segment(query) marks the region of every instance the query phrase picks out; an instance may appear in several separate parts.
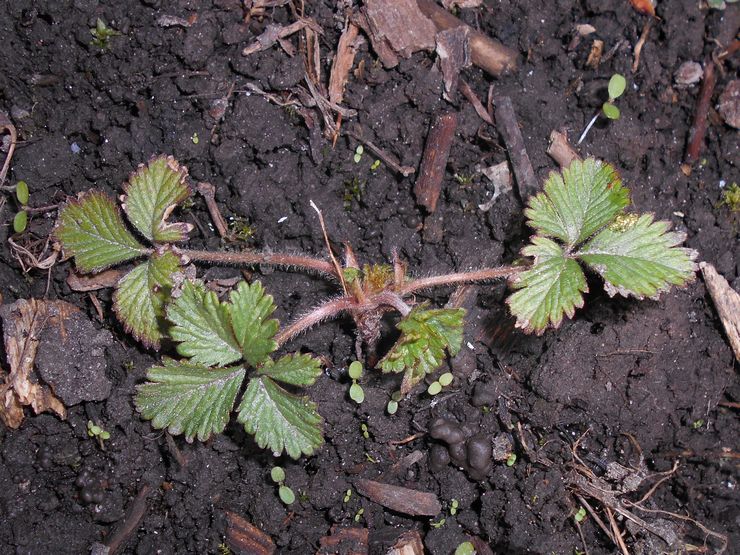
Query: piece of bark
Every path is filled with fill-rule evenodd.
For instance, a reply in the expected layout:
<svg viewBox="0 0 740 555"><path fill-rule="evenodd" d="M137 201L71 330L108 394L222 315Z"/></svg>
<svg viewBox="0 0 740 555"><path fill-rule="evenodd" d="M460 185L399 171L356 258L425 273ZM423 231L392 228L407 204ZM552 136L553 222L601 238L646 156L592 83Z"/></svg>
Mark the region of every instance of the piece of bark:
<svg viewBox="0 0 740 555"><path fill-rule="evenodd" d="M120 547L124 546L129 537L138 529L139 524L146 513L147 509L147 498L153 488L148 484L144 484L139 491L136 497L129 507L125 518L116 525L105 544L110 555L114 555L118 551Z"/></svg>
<svg viewBox="0 0 740 555"><path fill-rule="evenodd" d="M566 135L556 130L552 130L550 137L550 145L548 146L547 153L549 155L557 162L561 169L568 168L573 161L582 159L569 143Z"/></svg>
<svg viewBox="0 0 740 555"><path fill-rule="evenodd" d="M592 42L592 45L586 62L586 66L596 70L601 62L603 52L604 42L600 40L596 39Z"/></svg>
<svg viewBox="0 0 740 555"><path fill-rule="evenodd" d="M398 58L383 58L383 53L389 49L395 54L406 59L419 50L433 50L435 46L436 27L419 9L415 0L366 0L364 10L370 30L369 35L374 48L381 58L381 60L386 67L394 67L398 62ZM388 48L380 47L376 48L377 43L384 43Z"/></svg>
<svg viewBox="0 0 740 555"><path fill-rule="evenodd" d="M439 196L448 158L458 121L457 115L453 112L437 115L430 129L427 139L420 167L419 176L414 186L414 193L418 202L426 208L429 213L434 213Z"/></svg>
<svg viewBox="0 0 740 555"><path fill-rule="evenodd" d="M714 62L707 59L704 70L703 80L695 109L693 122L690 129L684 162L689 165L695 163L699 158L704 141L707 125L707 116L716 83L716 74Z"/></svg>
<svg viewBox="0 0 740 555"><path fill-rule="evenodd" d="M306 27L310 27L315 32L320 34L323 32L318 24L312 18L301 18L291 24L286 26L271 24L267 25L264 32L258 37L253 42L243 49L242 54L245 56L271 48L274 44L279 43L284 46L282 40ZM289 45L288 50L293 48Z"/></svg>
<svg viewBox="0 0 740 555"><path fill-rule="evenodd" d="M740 79L734 79L728 83L719 98L718 111L726 124L740 130Z"/></svg>
<svg viewBox="0 0 740 555"><path fill-rule="evenodd" d="M436 495L428 492L423 492L399 486L395 486L365 479L359 479L353 482L358 492L372 501L396 512L413 516L435 516L441 511L442 507Z"/></svg>
<svg viewBox="0 0 740 555"><path fill-rule="evenodd" d="M490 125L494 125L491 116L483 105L481 101L465 80L459 78L458 83L459 88L462 93L471 104L480 118Z"/></svg>
<svg viewBox="0 0 740 555"><path fill-rule="evenodd" d="M460 71L470 65L469 37L471 29L463 25L455 28L438 32L436 36L436 49L444 81L444 98L449 101L454 101L458 85Z"/></svg>
<svg viewBox="0 0 740 555"><path fill-rule="evenodd" d="M473 64L494 76L499 76L516 68L517 62L516 52L471 27L470 41L471 59ZM434 0L416 0L420 11L433 22L437 30L441 31L467 25L462 21L437 4Z"/></svg>
<svg viewBox="0 0 740 555"><path fill-rule="evenodd" d="M725 278L718 273L712 264L702 261L699 265L706 285L717 311L726 333L729 342L734 352L736 360L740 361L740 295L730 286Z"/></svg>
<svg viewBox="0 0 740 555"><path fill-rule="evenodd" d="M424 555L424 549L422 539L418 531L414 530L410 530L405 532L399 537L391 548L387 551L386 555Z"/></svg>
<svg viewBox="0 0 740 555"><path fill-rule="evenodd" d="M346 28L343 32L339 40L336 53L333 60L328 91L330 101L336 104L342 103L344 90L347 82L349 73L353 65L356 53L363 41L358 37L359 27L352 22L348 22Z"/></svg>
<svg viewBox="0 0 740 555"><path fill-rule="evenodd" d="M339 527L335 524L330 531L330 535L320 538L320 547L315 555L333 555L339 553L347 555L367 555L369 552L369 532L367 528L351 527Z"/></svg>
<svg viewBox="0 0 740 555"><path fill-rule="evenodd" d="M226 542L229 548L237 555L272 555L275 551L275 545L270 537L242 517L230 511L225 511L227 519Z"/></svg>
<svg viewBox="0 0 740 555"><path fill-rule="evenodd" d="M524 203L532 195L536 194L539 188L531 163L529 159L511 99L506 96L497 96L494 101L495 111L495 118L499 132L503 139L513 168L520 197Z"/></svg>
<svg viewBox="0 0 740 555"><path fill-rule="evenodd" d="M114 269L109 269L96 274L84 275L80 274L73 270L70 271L66 279L67 284L71 290L79 292L88 292L115 286L123 275L122 271Z"/></svg>

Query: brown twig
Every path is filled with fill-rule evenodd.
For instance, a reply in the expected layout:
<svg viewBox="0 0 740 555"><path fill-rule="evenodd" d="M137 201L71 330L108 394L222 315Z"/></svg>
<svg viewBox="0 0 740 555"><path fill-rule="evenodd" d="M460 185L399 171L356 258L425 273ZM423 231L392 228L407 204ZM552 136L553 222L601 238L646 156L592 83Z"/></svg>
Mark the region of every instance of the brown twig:
<svg viewBox="0 0 740 555"><path fill-rule="evenodd" d="M652 25L653 21L652 19L648 19L644 26L639 39L635 46L634 51L634 60L631 69L632 73L637 72L639 65L642 49L649 35Z"/></svg>
<svg viewBox="0 0 740 555"><path fill-rule="evenodd" d="M508 155L513 167L520 198L524 202L538 191L539 187L530 162L511 99L506 96L497 96L494 101L495 111L495 117L498 129L505 143Z"/></svg>
<svg viewBox="0 0 740 555"><path fill-rule="evenodd" d="M197 191L203 198L206 204L210 216L219 234L222 238L226 238L228 235L228 227L219 209L215 199L215 186L206 182L199 182L197 185Z"/></svg>
<svg viewBox="0 0 740 555"><path fill-rule="evenodd" d="M258 37L249 45L243 49L242 55L246 56L270 48L277 42L283 44L282 40L308 26L317 33L322 34L321 28L311 18L301 18L291 24L286 26L276 25L268 25L263 33Z"/></svg>
<svg viewBox="0 0 740 555"><path fill-rule="evenodd" d="M493 120L481 101L475 93L470 87L467 82L460 78L458 83L458 87L461 92L471 104L480 118L490 125L494 124Z"/></svg>
<svg viewBox="0 0 740 555"><path fill-rule="evenodd" d="M547 150L547 154L557 162L561 169L569 167L573 160L579 160L581 159L577 152L571 147L565 134L553 129L550 135L550 144Z"/></svg>
<svg viewBox="0 0 740 555"><path fill-rule="evenodd" d="M360 142L372 152L390 168L404 177L407 177L415 173L415 168L408 166L402 166L398 160L392 155L383 149L379 147L366 137L362 129L359 125L355 125L350 129L345 130L345 134Z"/></svg>
<svg viewBox="0 0 740 555"><path fill-rule="evenodd" d="M457 126L458 119L456 113L449 112L437 116L432 123L427 139L420 167L419 176L414 186L414 193L419 203L431 214L435 211L445 173L447 162Z"/></svg>
<svg viewBox="0 0 740 555"><path fill-rule="evenodd" d="M10 134L11 140L7 154L4 163L0 172L0 186L3 186L14 152L17 142L17 133L15 127L7 116L2 112L0 112L0 133L7 131Z"/></svg>
<svg viewBox="0 0 740 555"><path fill-rule="evenodd" d="M152 489L151 485L146 484L141 487L136 497L130 506L125 518L115 529L105 544L109 549L109 554L114 555L123 544L124 544L131 534L135 532L146 512L147 508L146 500Z"/></svg>
<svg viewBox="0 0 740 555"><path fill-rule="evenodd" d="M703 145L707 127L707 116L716 83L716 78L715 65L713 61L706 60L703 79L699 95L697 99L693 122L690 130L689 135L684 162L690 165L696 162L699 158Z"/></svg>

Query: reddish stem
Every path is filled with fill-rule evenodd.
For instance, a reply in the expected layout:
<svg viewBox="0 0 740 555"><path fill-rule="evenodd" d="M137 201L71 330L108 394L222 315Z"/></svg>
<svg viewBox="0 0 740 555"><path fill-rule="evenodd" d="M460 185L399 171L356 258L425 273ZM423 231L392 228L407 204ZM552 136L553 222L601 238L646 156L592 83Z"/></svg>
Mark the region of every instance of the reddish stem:
<svg viewBox="0 0 740 555"><path fill-rule="evenodd" d="M689 134L689 138L684 161L688 164L694 164L699 158L704 142L707 126L707 115L711 104L711 100L716 84L716 75L714 63L710 60L706 60L703 79L694 114L694 119Z"/></svg>
<svg viewBox="0 0 740 555"><path fill-rule="evenodd" d="M187 256L193 261L232 265L248 265L267 264L292 268L312 270L338 278L337 273L333 265L327 261L307 256L278 253L271 254L251 251L233 252L217 251L189 250L185 249L181 251L183 255Z"/></svg>
<svg viewBox="0 0 740 555"><path fill-rule="evenodd" d="M527 267L505 266L497 268L491 268L473 271L434 276L412 280L400 288L397 293L402 296L421 290L439 286L478 282L490 280L514 275L526 269Z"/></svg>
<svg viewBox="0 0 740 555"><path fill-rule="evenodd" d="M357 306L354 297L344 296L327 302L319 306L312 310L307 314L295 321L280 331L275 338L277 345L280 346L323 321L336 317L343 312L348 311Z"/></svg>

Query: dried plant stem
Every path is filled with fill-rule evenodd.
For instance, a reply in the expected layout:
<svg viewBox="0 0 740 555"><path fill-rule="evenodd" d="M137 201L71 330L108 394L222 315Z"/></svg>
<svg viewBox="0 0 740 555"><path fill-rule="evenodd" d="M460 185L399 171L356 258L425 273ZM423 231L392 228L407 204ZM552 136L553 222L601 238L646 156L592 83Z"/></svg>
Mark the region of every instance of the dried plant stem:
<svg viewBox="0 0 740 555"><path fill-rule="evenodd" d="M407 283L397 291L400 295L407 295L417 291L434 287L440 286L480 282L511 276L526 270L526 267L510 266L502 266L504 267L482 269L473 271L455 273L416 279Z"/></svg>
<svg viewBox="0 0 740 555"><path fill-rule="evenodd" d="M192 261L231 265L248 265L267 264L291 268L297 268L316 271L337 278L336 270L331 262L306 256L281 253L275 253L271 254L251 251L232 252L193 250L184 249L180 252Z"/></svg>

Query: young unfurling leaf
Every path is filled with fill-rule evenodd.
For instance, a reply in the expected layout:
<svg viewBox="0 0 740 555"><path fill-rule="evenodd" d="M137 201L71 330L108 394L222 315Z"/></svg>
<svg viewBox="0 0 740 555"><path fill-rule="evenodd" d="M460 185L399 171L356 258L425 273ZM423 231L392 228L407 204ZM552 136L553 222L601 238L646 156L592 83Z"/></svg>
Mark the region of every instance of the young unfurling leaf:
<svg viewBox="0 0 740 555"><path fill-rule="evenodd" d="M629 193L612 167L592 159L576 161L560 175L553 173L545 184L544 191L531 200L526 212L530 225L539 232L521 254L534 257L534 265L513 279L513 286L518 289L507 301L517 319L516 326L540 334L549 325L558 326L565 315L571 318L576 308L583 305L582 293L588 291L581 263L601 274L605 281L605 290L612 296L617 293L639 297L653 297L675 285L682 285L693 279L695 251L677 246L686 238L683 234L669 232L670 224L666 222L655 222L651 215L624 214L623 210L629 204ZM551 239L560 239L560 245Z"/></svg>
<svg viewBox="0 0 740 555"><path fill-rule="evenodd" d="M403 332L396 343L380 362L379 366L383 372L405 373L401 390L405 393L422 380L426 374L434 371L444 362L445 350L453 356L459 352L462 340L464 309L426 309L421 306L413 308L409 314L396 325Z"/></svg>

